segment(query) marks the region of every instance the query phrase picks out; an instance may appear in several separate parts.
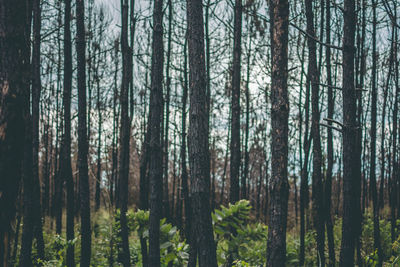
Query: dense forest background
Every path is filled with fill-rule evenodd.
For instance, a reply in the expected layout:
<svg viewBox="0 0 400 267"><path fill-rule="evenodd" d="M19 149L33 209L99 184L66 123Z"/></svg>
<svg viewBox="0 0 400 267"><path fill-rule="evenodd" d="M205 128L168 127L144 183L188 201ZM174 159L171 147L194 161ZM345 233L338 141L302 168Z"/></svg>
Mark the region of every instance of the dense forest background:
<svg viewBox="0 0 400 267"><path fill-rule="evenodd" d="M0 0L0 266L205 266L400 266L399 94L399 29L397 9L400 4L397 0L267 0L214 0L153 0L101 0Z"/></svg>

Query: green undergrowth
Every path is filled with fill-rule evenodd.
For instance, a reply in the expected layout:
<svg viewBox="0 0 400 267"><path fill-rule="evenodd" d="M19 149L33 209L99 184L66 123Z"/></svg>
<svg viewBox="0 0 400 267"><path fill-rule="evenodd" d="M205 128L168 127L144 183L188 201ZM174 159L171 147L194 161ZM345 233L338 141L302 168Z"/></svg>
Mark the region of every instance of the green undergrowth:
<svg viewBox="0 0 400 267"><path fill-rule="evenodd" d="M219 266L233 266L238 267L265 266L266 258L268 227L254 219L251 214L251 206L247 200L241 200L234 205L222 206L214 211L212 215L214 234L217 247L217 258ZM92 249L91 262L92 266L122 266L119 260L121 246L119 217L120 211L111 213L105 210L101 210L92 215ZM183 229L179 229L174 224L162 219L160 225L160 237L161 265L166 267L175 266L186 266L189 256L189 246L184 238ZM79 223L75 223L75 239L68 242L64 235L55 235L46 224L44 233L45 247L45 260L36 263L46 267L61 267L66 266L66 253L68 246L74 245L75 259L78 267L80 258L80 234ZM127 219L129 230L129 238L130 258L132 266L142 266L141 239L148 245L149 229L149 212L140 210L128 210ZM391 243L391 226L389 220L380 220L381 242L384 258L384 266L400 266L400 238ZM361 255L366 266L378 266L377 253L374 249L373 238L373 223L371 214L367 213L364 217L363 223ZM300 243L298 225L287 232L287 261L286 266L298 266L299 262ZM305 236L305 266L317 266L316 235L310 225ZM337 267L340 253L341 229L341 218L334 219L335 265ZM32 257L36 259L35 243L32 252ZM326 260L329 261L328 248L326 243ZM15 263L18 267L18 255Z"/></svg>

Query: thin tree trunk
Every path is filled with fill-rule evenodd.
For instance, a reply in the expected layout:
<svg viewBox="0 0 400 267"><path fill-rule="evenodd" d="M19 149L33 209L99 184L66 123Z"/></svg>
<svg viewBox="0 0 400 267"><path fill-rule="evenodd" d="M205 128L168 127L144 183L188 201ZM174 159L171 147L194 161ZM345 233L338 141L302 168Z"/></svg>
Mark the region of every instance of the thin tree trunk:
<svg viewBox="0 0 400 267"><path fill-rule="evenodd" d="M246 185L249 169L249 154L248 147L249 143L250 113L250 90L249 86L250 80L250 73L252 46L252 34L249 34L249 45L247 59L246 83L245 91L246 101L246 122L245 126L244 155L245 156L244 161L244 167L242 176L241 187L241 198L243 199L247 199L248 197L246 193Z"/></svg>
<svg viewBox="0 0 400 267"><path fill-rule="evenodd" d="M376 85L377 81L377 62L376 39L376 25L377 27L376 9L377 3L373 0L372 1L372 10L373 14L372 31L372 86L371 121L371 125L370 136L371 140L370 155L371 162L370 163L370 182L373 205L373 212L374 234L374 249L376 249L378 254L378 266L381 266L383 261L382 255L382 251L380 243L379 213L376 179L376 143L377 121L376 122L377 114L377 89Z"/></svg>
<svg viewBox="0 0 400 267"><path fill-rule="evenodd" d="M187 112L188 84L188 77L187 64L188 66L187 57L187 38L185 38L184 51L184 76L182 88L183 92L182 93L182 126L181 145L181 149L180 153L181 157L182 175L181 173L182 187L182 198L184 202L185 224L185 235L190 245L191 238L190 240L191 208L189 196L188 175L187 169L186 150L186 142L187 136L186 132Z"/></svg>
<svg viewBox="0 0 400 267"><path fill-rule="evenodd" d="M324 255L325 239L324 210L323 203L323 188L321 166L322 168L322 156L320 135L319 122L320 118L319 105L319 72L317 64L315 34L314 26L313 1L311 0L306 0L305 3L307 22L307 32L309 36L307 39L309 52L309 71L307 75L310 80L312 91L312 126L311 133L313 141L313 157L312 190L313 216L313 222L317 235L317 252L318 250L317 261L318 265L325 266L325 253Z"/></svg>
<svg viewBox="0 0 400 267"><path fill-rule="evenodd" d="M122 250L119 255L120 260L124 267L130 266L129 240L128 242L129 231L126 218L128 197L129 167L130 156L129 152L130 148L130 133L129 102L129 84L130 80L129 73L129 56L128 33L128 12L129 6L127 0L121 0L121 18L122 22L121 37L122 65L123 66L122 73L122 83L120 96L121 110L120 139L119 170L118 182L119 186L119 199L117 207L120 209L120 220L121 228Z"/></svg>
<svg viewBox="0 0 400 267"><path fill-rule="evenodd" d="M154 2L153 19L153 31L152 54L151 75L150 116L148 121L151 130L150 141L150 202L149 235L149 266L155 267L160 266L160 218L162 214L163 185L162 174L162 149L161 145L162 131L161 125L163 108L163 86L162 88L163 74L164 51L163 44L163 0L157 0Z"/></svg>
<svg viewBox="0 0 400 267"><path fill-rule="evenodd" d="M360 158L357 159L357 164L354 168L358 169L357 176L355 180L357 189L356 193L359 200L357 203L357 210L359 214L358 218L360 227L357 228L356 239L357 265L362 266L363 258L361 254L361 241L362 225L364 206L366 194L366 186L367 184L365 174L365 166L361 162L361 155L363 153L363 147L362 142L363 138L362 131L362 127L357 128L357 142L356 147L357 149L356 154L360 155ZM357 8L362 9L361 16L361 22L358 24L356 37L357 41L356 46L359 48L356 50L355 65L355 80L356 88L364 88L365 64L365 53L364 49L365 37L365 1L357 1ZM363 118L363 101L362 91L359 90L356 95L356 102L357 108L356 123L359 125L367 125L362 121L365 121L365 117ZM363 162L366 162L365 158L366 150L366 139L364 135L364 151ZM360 201L362 201L362 207L360 207ZM361 191L363 190L362 198L361 195Z"/></svg>
<svg viewBox="0 0 400 267"><path fill-rule="evenodd" d="M230 153L231 151L230 160L230 203L236 203L239 199L239 173L241 157L240 146L240 98L241 64L241 45L242 23L242 0L235 0L234 13L234 38L233 61L232 88L231 97L231 134Z"/></svg>
<svg viewBox="0 0 400 267"><path fill-rule="evenodd" d="M39 172L39 125L40 115L39 111L40 107L41 85L40 69L41 69L40 57L41 45L41 39L40 35L41 29L41 0L35 0L33 3L33 33L34 39L33 43L32 66L32 143L33 151L32 160L33 190L34 220L35 225L34 228L34 234L36 241L37 253L38 259L44 259L44 245L42 223L42 211L40 199L41 195L40 189Z"/></svg>
<svg viewBox="0 0 400 267"><path fill-rule="evenodd" d="M387 99L390 83L390 81L392 74L394 57L395 41L394 42L396 27L392 24L392 28L391 39L392 39L389 58L389 67L385 85L384 92L381 120L381 135L380 158L381 164L380 177L381 181L380 186L380 195L379 193L380 208L383 209L384 205L384 191L385 169L385 142L384 144L386 124L385 126L386 112ZM394 119L394 113L397 117L397 111L393 110L393 123L397 123L397 120ZM393 135L396 135L397 130L394 126L393 131ZM395 157L396 151L394 150L393 160ZM396 108L396 104L395 106L394 108ZM393 140L394 142L395 136ZM397 98L394 99L397 100ZM389 163L390 166L390 160Z"/></svg>
<svg viewBox="0 0 400 267"><path fill-rule="evenodd" d="M98 66L96 69L97 95L97 100L98 122L98 132L97 163L97 171L95 185L95 211L98 211L100 207L100 200L101 190L100 186L102 178L101 154L101 146L102 124L101 102L100 83L98 70Z"/></svg>
<svg viewBox="0 0 400 267"><path fill-rule="evenodd" d="M53 148L54 154L52 158L53 174L53 181L54 191L53 189L54 196L52 204L52 214L55 219L56 223L56 234L61 235L63 219L62 220L63 198L63 184L64 182L61 177L59 171L59 159L60 155L59 138L59 132L60 128L59 121L59 96L61 92L61 67L62 63L61 44L61 32L59 27L57 30L57 48L58 53L57 60L58 60L56 69L57 73L56 92L55 91L56 102L56 106L55 123L56 127L55 140L55 144ZM62 16L61 1L57 3L57 8L59 11L57 17L57 22L60 27L62 23Z"/></svg>
<svg viewBox="0 0 400 267"><path fill-rule="evenodd" d="M223 205L224 203L224 198L226 179L226 174L228 162L229 149L230 139L230 131L231 123L229 123L228 128L228 133L226 147L225 151L224 164L222 179L221 193L220 198L220 205ZM231 116L231 113L229 113L229 116Z"/></svg>
<svg viewBox="0 0 400 267"><path fill-rule="evenodd" d="M334 242L333 229L333 225L331 213L332 199L332 179L333 159L334 155L333 148L333 142L332 129L328 127L327 132L327 166L325 186L325 201L326 223L327 237L328 241L329 259L328 265L331 267L334 267L336 263L335 254ZM326 48L326 70L327 74L328 96L328 118L333 119L334 113L334 102L332 85L331 62L331 50L328 45ZM330 0L326 0L326 42L331 44L331 26L330 28L331 15ZM328 125L333 124L329 120Z"/></svg>
<svg viewBox="0 0 400 267"><path fill-rule="evenodd" d="M392 145L393 149L391 162L392 168L392 172L389 178L388 184L390 213L391 229L391 238L393 243L396 239L396 219L398 215L396 217L397 197L398 192L397 189L397 180L399 164L398 163L398 152L397 148L398 144L398 135L400 136L398 128L398 110L399 78L397 56L397 49L398 29L393 24L392 29L392 34L391 53L389 69L386 86L384 94L384 104L386 104L392 68L391 68L394 61L395 83L396 90L395 97L395 105L393 111L393 124ZM382 132L383 134L385 131L385 125L383 125ZM397 8L395 4L395 9L394 14L396 14ZM384 154L382 156L384 161ZM389 151L390 153L390 146Z"/></svg>
<svg viewBox="0 0 400 267"><path fill-rule="evenodd" d="M91 236L90 213L90 193L88 171L88 153L87 124L86 101L86 61L85 52L86 46L85 41L84 4L84 0L76 0L76 21L77 27L76 40L77 62L78 92L78 165L80 189L80 204L81 226L81 258L80 267L90 267L91 247Z"/></svg>
<svg viewBox="0 0 400 267"><path fill-rule="evenodd" d="M144 137L142 145L142 151L140 161L139 195L139 208L143 210L148 210L149 206L149 162L150 160L149 155L150 149L149 144L149 140L151 135L151 131L150 124L147 124L147 130L144 126L143 135ZM143 267L148 267L148 258L147 241L142 235L140 238L142 259ZM145 86L144 90L147 90L148 86L148 75L146 70ZM145 117L146 111L144 107L143 117ZM143 102L145 106L145 101L143 101ZM149 118L152 116L149 114ZM146 125L145 121L143 125ZM142 97L145 98L145 95ZM148 112L151 113L151 110Z"/></svg>
<svg viewBox="0 0 400 267"><path fill-rule="evenodd" d="M113 99L113 124L112 147L112 172L110 184L110 200L112 205L116 205L116 192L117 192L116 188L116 184L118 173L118 150L117 146L118 142L118 115L117 110L118 88L118 67L119 63L118 56L119 44L118 39L114 43L114 60L115 66L114 75L113 80L114 78Z"/></svg>
<svg viewBox="0 0 400 267"><path fill-rule="evenodd" d="M216 167L217 153L215 145L215 137L214 137L212 142L211 159L211 201L211 210L214 211L216 204L215 200L216 188Z"/></svg>
<svg viewBox="0 0 400 267"><path fill-rule="evenodd" d="M67 228L66 233L68 242L74 240L74 183L71 162L71 112L72 78L72 47L70 26L71 16L71 0L66 0L65 3L64 26L64 90L63 94L64 114L64 133L62 155L61 166L61 174L67 184ZM67 249L67 267L75 267L74 252L74 246L72 243Z"/></svg>
<svg viewBox="0 0 400 267"><path fill-rule="evenodd" d="M166 69L166 88L165 111L165 126L163 160L163 178L164 176L163 185L163 209L164 217L171 221L171 214L169 202L169 174L168 170L169 160L169 153L168 149L169 145L169 123L170 111L169 113L170 105L171 77L170 74L171 57L171 53L172 45L171 47L172 35L173 11L173 4L171 0L168 0L168 29L167 46Z"/></svg>
<svg viewBox="0 0 400 267"><path fill-rule="evenodd" d="M302 136L302 132L303 116L301 111L302 101L302 88L300 88L299 110L300 116L300 130L299 137L300 149L303 148L304 152L304 163L300 152L301 175L300 186L300 244L299 265L304 267L305 253L305 239L306 223L305 219L306 213L308 209L308 174L307 170L308 166L310 145L309 144L309 103L310 93L309 80L307 76L306 80L305 115L305 129L303 141L303 147L301 144ZM300 81L300 86L303 87L303 77L305 73L304 68L302 63L302 67ZM302 50L301 62L304 62L305 50L305 44Z"/></svg>

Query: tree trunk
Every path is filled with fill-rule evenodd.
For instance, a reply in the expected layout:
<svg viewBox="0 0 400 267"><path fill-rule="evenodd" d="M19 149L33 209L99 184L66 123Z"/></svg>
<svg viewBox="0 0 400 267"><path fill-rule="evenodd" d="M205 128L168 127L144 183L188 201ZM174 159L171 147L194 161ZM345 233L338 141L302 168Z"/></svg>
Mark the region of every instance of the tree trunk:
<svg viewBox="0 0 400 267"><path fill-rule="evenodd" d="M15 203L17 196L21 174L25 174L21 172L22 162L26 160L24 150L31 132L26 132L29 121L24 121L29 118L29 91L30 71L29 67L30 55L30 42L31 10L29 1L19 1L0 1L0 10L2 10L0 17L0 57L0 175L1 179L0 186L0 226L0 266L9 266L7 257L8 251L9 234L11 231L11 223L14 219L15 215ZM28 151L32 152L32 147L29 145Z"/></svg>
<svg viewBox="0 0 400 267"><path fill-rule="evenodd" d="M398 29L392 24L392 28L391 39L393 40L391 43L389 58L389 67L384 90L384 96L381 117L381 135L380 158L381 164L380 177L381 181L380 186L380 192L379 196L380 208L383 209L384 205L384 191L385 169L385 142L384 144L386 124L385 123L386 113L387 97L389 89L390 84L390 80L392 75L394 56L395 55L394 50L396 46L395 43L395 32ZM396 104L393 111L393 124L396 123L397 125L397 118L395 121L394 117L395 113L397 117ZM397 127L393 127L393 142L397 138L395 136L397 132ZM395 159L396 150L394 150L393 159ZM394 99L397 100L397 98ZM390 160L389 163L390 166Z"/></svg>
<svg viewBox="0 0 400 267"><path fill-rule="evenodd" d="M65 3L64 26L64 90L63 94L64 114L64 133L61 166L61 175L67 184L67 226L66 234L69 241L74 239L74 183L71 162L71 112L72 78L72 48L70 24L71 18L71 0L66 0ZM67 267L75 267L74 252L74 245L71 244L67 249Z"/></svg>
<svg viewBox="0 0 400 267"><path fill-rule="evenodd" d="M302 102L301 98L302 96L302 89L300 89L299 111L300 115L300 128L299 139L300 145L304 149L304 163L300 154L301 171L300 190L300 246L299 265L302 266L304 265L305 253L305 240L306 222L305 218L308 207L309 198L308 185L308 172L309 152L310 148L309 129L309 104L310 92L309 79L307 75L306 79L305 114L305 129L303 141L303 145L301 145L301 139L303 118L301 110ZM304 70L303 63L302 66L300 82L301 86L303 86L303 76L305 72ZM302 51L302 57L301 62L304 62L305 48L304 44Z"/></svg>
<svg viewBox="0 0 400 267"><path fill-rule="evenodd" d="M33 3L33 33L34 39L33 43L32 66L32 145L33 149L32 162L33 195L34 217L34 235L36 239L37 253L38 258L44 260L44 246L42 220L42 211L40 199L41 197L39 175L39 125L40 115L39 111L40 107L41 85L40 69L41 69L40 57L41 45L41 39L40 35L41 29L41 0L35 0Z"/></svg>
<svg viewBox="0 0 400 267"><path fill-rule="evenodd" d="M239 179L240 157L240 83L241 77L240 73L241 63L242 27L242 0L235 0L234 32L233 47L233 63L232 86L232 90L231 94L232 100L231 107L232 111L231 122L231 151L230 174L230 187L229 202L232 204L239 200Z"/></svg>
<svg viewBox="0 0 400 267"><path fill-rule="evenodd" d="M289 4L287 0L270 0L271 36L271 57L272 61L271 84L271 131L272 171L270 181L270 204L267 253L267 266L284 266L286 259L286 232L289 188L287 167L288 161L288 125L289 103L287 83L288 75L288 35L289 13Z"/></svg>
<svg viewBox="0 0 400 267"><path fill-rule="evenodd" d="M162 174L162 152L161 143L162 131L161 127L163 100L163 89L162 85L163 77L164 50L163 45L163 0L157 0L154 2L153 19L153 32L152 53L151 76L150 115L149 122L151 131L150 140L150 204L149 247L149 266L160 267L160 218L162 214L163 185Z"/></svg>
<svg viewBox="0 0 400 267"><path fill-rule="evenodd" d="M331 213L332 199L332 179L333 159L334 155L333 148L333 142L332 129L329 127L327 130L327 165L325 187L325 202L326 222L326 226L328 243L329 255L329 259L328 266L334 267L336 263L335 254L334 242L333 229L333 225ZM331 62L331 51L329 46L326 46L326 67L328 91L328 118L333 119L334 113L334 102L332 85ZM326 43L331 43L331 29L330 25L331 17L331 13L330 0L326 0ZM329 120L328 125L333 124Z"/></svg>
<svg viewBox="0 0 400 267"><path fill-rule="evenodd" d="M53 173L53 177L54 191L53 189L54 196L52 206L52 215L55 219L56 223L56 233L61 235L63 219L62 220L63 198L63 186L64 182L61 177L59 171L60 146L59 141L59 131L61 127L59 123L59 97L61 90L61 67L62 63L61 44L61 32L59 27L57 30L57 48L58 50L56 67L57 77L56 92L55 90L56 98L56 103L55 126L56 126L55 133L55 145L53 146L54 154L52 158ZM57 24L61 27L62 21L62 15L61 2L57 2L56 6L58 10L57 20ZM53 129L53 127L50 128Z"/></svg>
<svg viewBox="0 0 400 267"><path fill-rule="evenodd" d="M170 111L169 113L170 105L171 77L170 75L171 55L171 48L172 34L173 12L173 4L171 0L168 0L168 32L167 47L166 70L166 88L165 111L165 126L163 160L163 172L164 170L163 177L164 177L163 184L164 188L163 189L163 211L164 217L171 221L171 213L173 210L170 211L169 194L169 167L169 153L168 149L169 145L169 123Z"/></svg>
<svg viewBox="0 0 400 267"><path fill-rule="evenodd" d="M181 145L181 149L180 153L181 157L182 172L181 176L182 184L182 198L184 202L185 224L185 235L190 245L191 238L190 240L191 208L189 196L188 179L187 167L186 152L186 140L187 136L186 132L187 112L186 113L187 108L188 86L188 77L187 64L188 66L187 57L187 38L185 38L184 51L184 74L183 72L184 78L182 88L183 89L182 96L182 128Z"/></svg>
<svg viewBox="0 0 400 267"><path fill-rule="evenodd" d="M101 155L101 146L102 124L101 102L100 84L98 71L97 66L96 70L97 94L97 100L98 122L98 129L97 160L97 171L95 185L95 211L98 211L100 207L100 203L101 187L100 188L102 177Z"/></svg>
<svg viewBox="0 0 400 267"><path fill-rule="evenodd" d="M317 249L318 253L317 258L318 265L325 266L325 256L324 252L325 240L324 210L323 203L323 188L321 166L322 168L322 156L320 135L319 122L320 118L319 105L319 72L317 64L316 51L316 46L314 25L313 2L312 0L306 0L305 3L307 22L308 43L309 57L308 56L309 62L308 74L310 80L312 91L312 126L311 133L313 141L313 157L312 190L313 218L313 222L317 235Z"/></svg>
<svg viewBox="0 0 400 267"><path fill-rule="evenodd" d="M382 266L382 252L380 242L379 213L379 210L377 193L376 176L376 143L377 121L376 122L377 114L377 90L376 86L377 80L377 68L376 61L377 63L376 40L376 28L377 24L376 11L376 7L377 3L373 0L372 1L373 20L372 25L372 86L371 119L371 125L370 136L371 140L370 155L371 162L370 163L370 182L373 205L374 238L374 249L376 249L378 254L378 266Z"/></svg>
<svg viewBox="0 0 400 267"><path fill-rule="evenodd" d="M191 233L191 246L196 248L200 267L217 267L216 251L211 220L211 212L209 200L210 194L210 167L209 144L209 130L208 123L209 111L207 108L207 91L204 46L204 35L202 2L197 0L187 0L187 13L188 35L190 86L190 110L189 118L190 122L188 136L189 159L191 179L190 190L192 212Z"/></svg>
<svg viewBox="0 0 400 267"><path fill-rule="evenodd" d="M76 40L77 62L78 94L78 165L80 189L80 204L81 226L81 258L80 267L90 267L91 247L91 236L90 213L90 193L88 171L88 150L86 100L86 61L85 52L86 46L85 42L84 7L84 0L76 0L76 23L77 27Z"/></svg>
<svg viewBox="0 0 400 267"><path fill-rule="evenodd" d="M246 193L246 186L249 169L249 153L248 149L249 141L250 116L250 90L249 86L250 82L251 57L252 51L252 34L249 34L248 40L249 39L247 59L246 83L245 91L246 103L245 135L244 146L244 165L241 184L241 199L247 199L248 197Z"/></svg>
<svg viewBox="0 0 400 267"><path fill-rule="evenodd" d="M23 193L23 223L21 245L20 257L19 264L22 266L26 266L28 267L33 266L31 254L32 250L32 245L34 226L35 221L34 206L33 186L34 186L32 170L32 120L30 112L30 100L29 89L25 94L25 102L23 106L24 113L25 129L24 152L24 158L22 164L22 171Z"/></svg>
<svg viewBox="0 0 400 267"><path fill-rule="evenodd" d="M398 120L397 122L398 114L398 106L399 84L399 74L398 70L397 49L398 31L397 27L393 26L393 37L392 41L393 51L393 57L395 64L395 85L396 89L395 98L395 104L393 112L393 136L392 145L393 149L392 162L392 172L390 181L389 186L390 209L391 225L391 234L392 242L396 241L396 221L398 213L396 217L396 208L398 204L397 199L398 192L397 187L397 183L399 168L397 147L398 147L397 139L400 135L398 127ZM386 103L387 91L385 93L385 101ZM387 85L386 91L390 88ZM394 15L398 12L394 11ZM389 77L388 79L388 83L389 85Z"/></svg>
<svg viewBox="0 0 400 267"><path fill-rule="evenodd" d="M358 132L356 122L356 92L354 84L354 66L355 50L354 46L356 18L355 13L355 0L344 0L344 19L343 30L344 34L343 41L343 80L342 82L343 86L342 90L343 100L343 130L342 128L343 144L343 210L342 237L340 260L340 266L352 266L354 263L354 247L359 225L359 215L357 202L361 201L357 196L356 180L358 176L357 163L359 159L360 155L356 153L357 149L357 136Z"/></svg>
<svg viewBox="0 0 400 267"><path fill-rule="evenodd" d="M122 83L120 96L121 110L120 139L119 170L119 175L118 179L119 189L119 200L116 207L120 209L120 217L122 246L122 250L119 256L120 260L124 267L130 266L129 240L128 242L129 231L126 218L128 197L129 175L129 166L130 156L129 152L130 148L130 133L129 102L129 65L128 26L128 12L129 6L127 0L121 0L121 18L122 22L121 37L122 65L123 65L122 74Z"/></svg>

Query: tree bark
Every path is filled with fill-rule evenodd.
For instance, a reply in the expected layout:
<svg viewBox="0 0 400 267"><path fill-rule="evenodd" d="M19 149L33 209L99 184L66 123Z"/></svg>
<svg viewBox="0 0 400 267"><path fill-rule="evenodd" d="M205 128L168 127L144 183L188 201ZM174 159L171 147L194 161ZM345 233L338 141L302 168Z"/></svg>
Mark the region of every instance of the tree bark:
<svg viewBox="0 0 400 267"><path fill-rule="evenodd" d="M308 75L310 80L312 91L312 127L311 131L313 142L313 156L312 191L313 217L313 222L317 235L317 249L318 253L317 258L318 265L325 266L325 256L324 252L325 240L324 210L323 203L323 188L321 166L322 168L322 156L319 123L320 118L319 105L319 72L317 64L315 33L314 25L313 2L312 0L306 0L305 3L307 22L308 44L309 56L308 58L309 62Z"/></svg>
<svg viewBox="0 0 400 267"><path fill-rule="evenodd" d="M85 51L86 47L85 40L84 9L84 0L76 0L76 23L77 27L76 40L77 62L78 94L78 165L80 189L80 205L81 227L81 258L80 267L90 267L91 247L91 236L90 213L90 193L88 171L88 142L86 102L86 62Z"/></svg>
<svg viewBox="0 0 400 267"><path fill-rule="evenodd" d="M328 266L334 267L336 263L334 246L333 225L331 213L332 199L332 181L333 159L334 155L333 148L333 139L332 128L329 127L327 130L327 165L325 185L325 202L326 222L326 226L328 243L329 255L329 259ZM334 102L332 85L331 56L331 49L327 45L326 50L326 67L328 91L327 102L328 100L328 118L333 119L334 113ZM326 0L326 43L331 43L331 29L330 25L331 17L331 13L330 0ZM329 120L328 125L333 124Z"/></svg>
<svg viewBox="0 0 400 267"><path fill-rule="evenodd" d="M168 149L169 145L169 125L170 111L169 113L170 105L171 77L170 72L171 61L172 37L173 8L173 4L171 0L168 0L168 29L167 46L166 69L166 82L165 117L165 126L163 160L163 178L164 176L163 185L163 205L164 209L163 211L164 215L170 222L172 217L171 212L173 213L173 209L170 211L169 194L169 153Z"/></svg>
<svg viewBox="0 0 400 267"><path fill-rule="evenodd" d="M187 64L188 66L187 57L187 38L185 38L184 51L184 76L182 88L183 89L182 96L182 125L181 148L180 154L181 156L181 167L182 171L181 175L182 189L182 198L184 202L185 220L185 234L186 238L189 242L191 241L190 236L191 212L191 208L189 196L188 176L186 154L186 142L187 136L186 132L187 112L188 84L188 77Z"/></svg>
<svg viewBox="0 0 400 267"><path fill-rule="evenodd" d="M246 82L245 92L246 102L246 111L245 128L244 151L244 165L241 184L241 199L247 199L248 197L246 191L246 186L249 169L249 153L248 149L249 143L250 116L250 90L249 86L250 82L251 58L252 52L252 33L250 32L248 37L249 41L249 45L247 57L247 61Z"/></svg>
<svg viewBox="0 0 400 267"><path fill-rule="evenodd" d="M189 49L189 63L190 105L189 118L190 122L188 136L189 160L191 181L190 186L190 192L192 212L191 235L191 245L196 248L200 267L217 267L216 250L211 221L211 212L209 200L210 194L210 166L209 143L209 130L208 123L209 111L207 107L207 94L204 46L204 35L202 2L198 0L187 0L188 47Z"/></svg>
<svg viewBox="0 0 400 267"><path fill-rule="evenodd" d="M160 218L162 214L163 185L162 174L162 155L161 140L162 132L161 125L163 106L163 86L162 88L163 76L164 51L163 44L163 0L156 0L154 3L153 18L153 32L152 53L151 76L151 87L150 104L151 116L148 122L151 128L150 143L150 204L149 247L149 266L160 267Z"/></svg>
<svg viewBox="0 0 400 267"><path fill-rule="evenodd" d="M354 0L344 0L343 49L343 61L342 66L343 78L342 82L343 86L342 90L343 100L343 130L342 128L343 144L343 212L342 237L340 259L340 266L352 266L354 263L354 254L355 242L357 235L359 224L359 215L357 202L361 201L357 196L356 180L358 176L357 162L360 155L356 153L357 149L357 142L356 107L356 92L354 84L355 33L356 17Z"/></svg>
<svg viewBox="0 0 400 267"><path fill-rule="evenodd" d="M371 162L370 163L370 183L373 205L374 241L374 249L376 249L378 254L378 266L382 266L382 252L380 242L379 214L378 198L377 194L376 173L376 150L377 116L377 85L376 87L377 79L377 62L376 39L376 28L377 24L376 11L376 1L372 0L372 11L373 15L372 30L372 90L371 94L372 99L371 106L371 125L370 136L371 140L370 155Z"/></svg>
<svg viewBox="0 0 400 267"><path fill-rule="evenodd" d="M33 43L32 66L32 146L33 150L32 159L33 198L34 204L34 235L36 240L37 254L38 258L44 260L44 245L43 234L41 201L40 203L41 194L39 176L39 125L40 115L39 111L40 107L41 85L41 78L40 74L41 66L40 54L41 48L41 0L35 0L33 3L33 36L34 38Z"/></svg>
<svg viewBox="0 0 400 267"><path fill-rule="evenodd" d="M398 44L396 43L398 38L398 31L397 27L393 26L393 32L392 36L394 37L392 42L393 52L392 56L395 63L395 85L396 89L395 98L395 104L393 112L393 134L392 145L393 149L392 162L392 171L391 178L389 184L389 196L391 224L391 238L393 243L396 239L396 221L398 213L396 217L396 208L398 204L397 199L398 192L397 185L398 174L399 170L398 155L397 147L398 147L397 139L400 135L398 127L398 120L397 122L398 114L398 106L399 84L399 78L397 56L397 48ZM389 74L388 81L386 90L385 95L385 103L387 97L389 86L390 72ZM395 10L395 14L397 13Z"/></svg>
<svg viewBox="0 0 400 267"><path fill-rule="evenodd" d="M129 84L130 80L129 73L129 55L128 32L128 15L129 5L127 0L121 0L121 18L122 22L121 37L121 41L122 63L123 67L122 72L122 81L120 97L121 109L120 139L119 170L119 199L117 207L120 209L120 217L122 246L122 250L119 255L120 260L124 267L130 266L130 257L128 235L129 237L129 231L126 218L128 198L129 174L130 150L130 130L129 105Z"/></svg>
<svg viewBox="0 0 400 267"><path fill-rule="evenodd" d="M232 87L231 98L231 137L230 150L231 154L230 163L230 203L236 203L239 199L239 172L241 163L240 140L240 93L241 71L241 45L242 23L242 0L235 0L234 13L234 38L233 61Z"/></svg>
<svg viewBox="0 0 400 267"><path fill-rule="evenodd" d="M60 163L61 175L67 184L67 231L66 229L67 240L72 241L74 238L74 184L71 162L71 106L72 84L72 48L70 24L71 18L71 0L66 0L65 3L64 26L64 90L63 94L64 114L64 135L62 147L62 158ZM72 243L67 249L67 267L75 267L74 252L74 246Z"/></svg>
<svg viewBox="0 0 400 267"><path fill-rule="evenodd" d="M0 33L0 129L0 226L0 266L8 266L7 258L9 234L11 230L11 223L15 216L15 205L21 174L22 163L24 156L25 135L30 133L25 132L25 109L30 107L24 107L27 94L29 94L30 68L29 70L30 52L30 11L29 2L24 0L12 1L3 1L0 1Z"/></svg>
<svg viewBox="0 0 400 267"><path fill-rule="evenodd" d="M288 35L289 13L289 4L287 0L270 0L271 36L271 57L272 61L271 84L271 146L272 156L271 161L272 171L270 181L270 203L267 254L267 266L284 266L286 259L286 233L289 189L287 163L288 165L288 125L289 103L287 83L288 75Z"/></svg>

